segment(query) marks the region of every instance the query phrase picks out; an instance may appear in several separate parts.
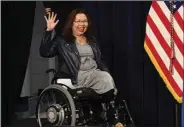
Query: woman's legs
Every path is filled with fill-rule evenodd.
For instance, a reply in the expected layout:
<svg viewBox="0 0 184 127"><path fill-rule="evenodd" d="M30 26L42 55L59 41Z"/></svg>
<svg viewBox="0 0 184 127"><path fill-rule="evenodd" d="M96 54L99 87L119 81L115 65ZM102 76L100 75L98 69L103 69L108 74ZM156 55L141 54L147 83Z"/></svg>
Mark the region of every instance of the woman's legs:
<svg viewBox="0 0 184 127"><path fill-rule="evenodd" d="M91 81L89 81L89 84L88 84L90 88L94 89L98 94L102 94L107 92L115 88L115 84L113 79L111 75L107 72L98 70L95 70L90 77Z"/></svg>
<svg viewBox="0 0 184 127"><path fill-rule="evenodd" d="M107 111L109 119L108 122L109 120L112 124L116 124L119 123L119 120L117 116L117 111L115 101L116 97L115 93L115 84L113 79L111 75L107 72L98 70L94 70L91 74L92 75L88 75L87 77L80 86L81 87L86 87L94 89L96 92L102 96L102 101L106 103L109 107ZM98 113L94 116L97 118L96 115L100 115L99 114L101 112L97 110L100 110L98 106L100 106L96 104L91 107L94 107L95 113Z"/></svg>

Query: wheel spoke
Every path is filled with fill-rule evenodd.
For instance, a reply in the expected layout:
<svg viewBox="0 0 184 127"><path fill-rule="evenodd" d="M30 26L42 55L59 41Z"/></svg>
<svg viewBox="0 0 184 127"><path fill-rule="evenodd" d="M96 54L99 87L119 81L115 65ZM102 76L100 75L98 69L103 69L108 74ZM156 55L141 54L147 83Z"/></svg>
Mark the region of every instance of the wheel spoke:
<svg viewBox="0 0 184 127"><path fill-rule="evenodd" d="M41 105L39 106L43 106L43 110L46 110L48 107L46 104L45 105L43 101L40 101Z"/></svg>
<svg viewBox="0 0 184 127"><path fill-rule="evenodd" d="M66 89L63 89L59 87L54 86L56 87L48 86L51 87L51 88L46 89L40 96L40 98L38 102L37 111L37 117L40 127L43 127L49 124L51 124L51 121L49 120L52 120L52 124L55 125L59 124L60 123L63 125L70 125L74 126L75 124L76 119L75 116L75 107L73 99L69 93ZM53 118L46 118L48 117L47 114L48 110L50 112L51 110L55 110L56 113L53 120ZM55 109L50 109L50 108L54 108ZM63 110L62 112L60 111ZM58 115L59 114L61 115Z"/></svg>
<svg viewBox="0 0 184 127"><path fill-rule="evenodd" d="M54 93L52 92L54 91L51 91L51 95L53 99L53 103L56 103L57 101Z"/></svg>
<svg viewBox="0 0 184 127"><path fill-rule="evenodd" d="M48 106L50 106L49 99L48 99L48 93L46 97ZM49 92L48 92L49 93Z"/></svg>

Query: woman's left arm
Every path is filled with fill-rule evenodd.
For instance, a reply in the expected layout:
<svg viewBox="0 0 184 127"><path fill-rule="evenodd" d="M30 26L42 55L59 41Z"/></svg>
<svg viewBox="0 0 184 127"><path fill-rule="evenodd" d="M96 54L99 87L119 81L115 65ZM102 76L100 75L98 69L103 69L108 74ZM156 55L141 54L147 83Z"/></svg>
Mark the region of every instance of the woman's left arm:
<svg viewBox="0 0 184 127"><path fill-rule="evenodd" d="M95 38L94 37L94 41L96 45L97 55L98 53L98 59L97 57L98 62L99 66L98 64L99 68L103 71L107 71L106 72L110 73L110 72L107 66L104 61L103 57L103 53L102 55L100 47Z"/></svg>
<svg viewBox="0 0 184 127"><path fill-rule="evenodd" d="M98 46L98 50L100 51L97 51L101 54L99 55L100 59L99 62L100 66L99 64L101 70L104 71L108 72L109 74L110 72L107 66L104 61L103 56L101 53L100 49L99 48Z"/></svg>

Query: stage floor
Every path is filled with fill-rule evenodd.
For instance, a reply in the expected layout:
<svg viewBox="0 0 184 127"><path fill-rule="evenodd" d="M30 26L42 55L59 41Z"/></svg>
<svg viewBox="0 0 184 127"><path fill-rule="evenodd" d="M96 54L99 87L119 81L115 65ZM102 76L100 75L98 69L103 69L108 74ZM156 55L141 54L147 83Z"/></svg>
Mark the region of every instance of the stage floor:
<svg viewBox="0 0 184 127"><path fill-rule="evenodd" d="M37 122L35 118L26 118L28 119L18 120L14 122L12 122L14 123L8 126L4 126L7 127L39 127L39 124L38 126Z"/></svg>
<svg viewBox="0 0 184 127"><path fill-rule="evenodd" d="M12 125L6 126L4 127L39 127L38 122L37 124L36 118L26 118L28 119L19 120L13 123ZM74 126L77 127L103 127L101 126ZM50 125L46 126L43 127L62 127L60 126L53 126ZM127 126L125 127L134 127L136 126L129 125ZM64 127L71 127L69 126L61 126ZM156 127L154 126L149 126L152 127ZM137 126L135 127L139 127L141 126Z"/></svg>
<svg viewBox="0 0 184 127"><path fill-rule="evenodd" d="M12 124L13 125L5 126L6 127L39 127L39 124L38 126L37 122L35 118L28 118L26 119L17 121ZM125 127L175 127L173 126L157 126L153 125L145 126L140 126L128 125ZM102 127L100 126L75 126L78 127ZM47 125L49 126L44 126L47 127L58 127L60 126L55 126ZM69 127L68 125L67 127Z"/></svg>
<svg viewBox="0 0 184 127"><path fill-rule="evenodd" d="M38 122L37 124L36 118L26 118L28 119L20 120L19 120L13 123L12 125L6 126L4 127L39 127ZM55 126L50 125L46 126L43 127L62 127L60 126ZM99 126L84 126L87 127L101 127ZM69 126L61 126L64 127L71 127ZM78 127L85 127L83 126L75 126Z"/></svg>

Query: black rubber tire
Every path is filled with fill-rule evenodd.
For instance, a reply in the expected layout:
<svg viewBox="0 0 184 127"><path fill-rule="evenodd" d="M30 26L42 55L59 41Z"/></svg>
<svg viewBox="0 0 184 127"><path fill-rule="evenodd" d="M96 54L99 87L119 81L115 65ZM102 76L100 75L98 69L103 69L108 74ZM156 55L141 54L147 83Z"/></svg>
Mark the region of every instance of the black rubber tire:
<svg viewBox="0 0 184 127"><path fill-rule="evenodd" d="M61 91L66 97L67 98L70 105L71 113L71 118L72 116L71 121L71 122L69 126L75 126L76 122L76 110L74 101L71 95L66 88L65 88L60 85L54 84L55 85L51 85L45 88L41 93L38 100L36 107L36 118L38 123L40 127L42 127L41 121L40 120L38 112L39 114L39 108L40 100L42 97L46 92L47 91L51 89L53 89Z"/></svg>

